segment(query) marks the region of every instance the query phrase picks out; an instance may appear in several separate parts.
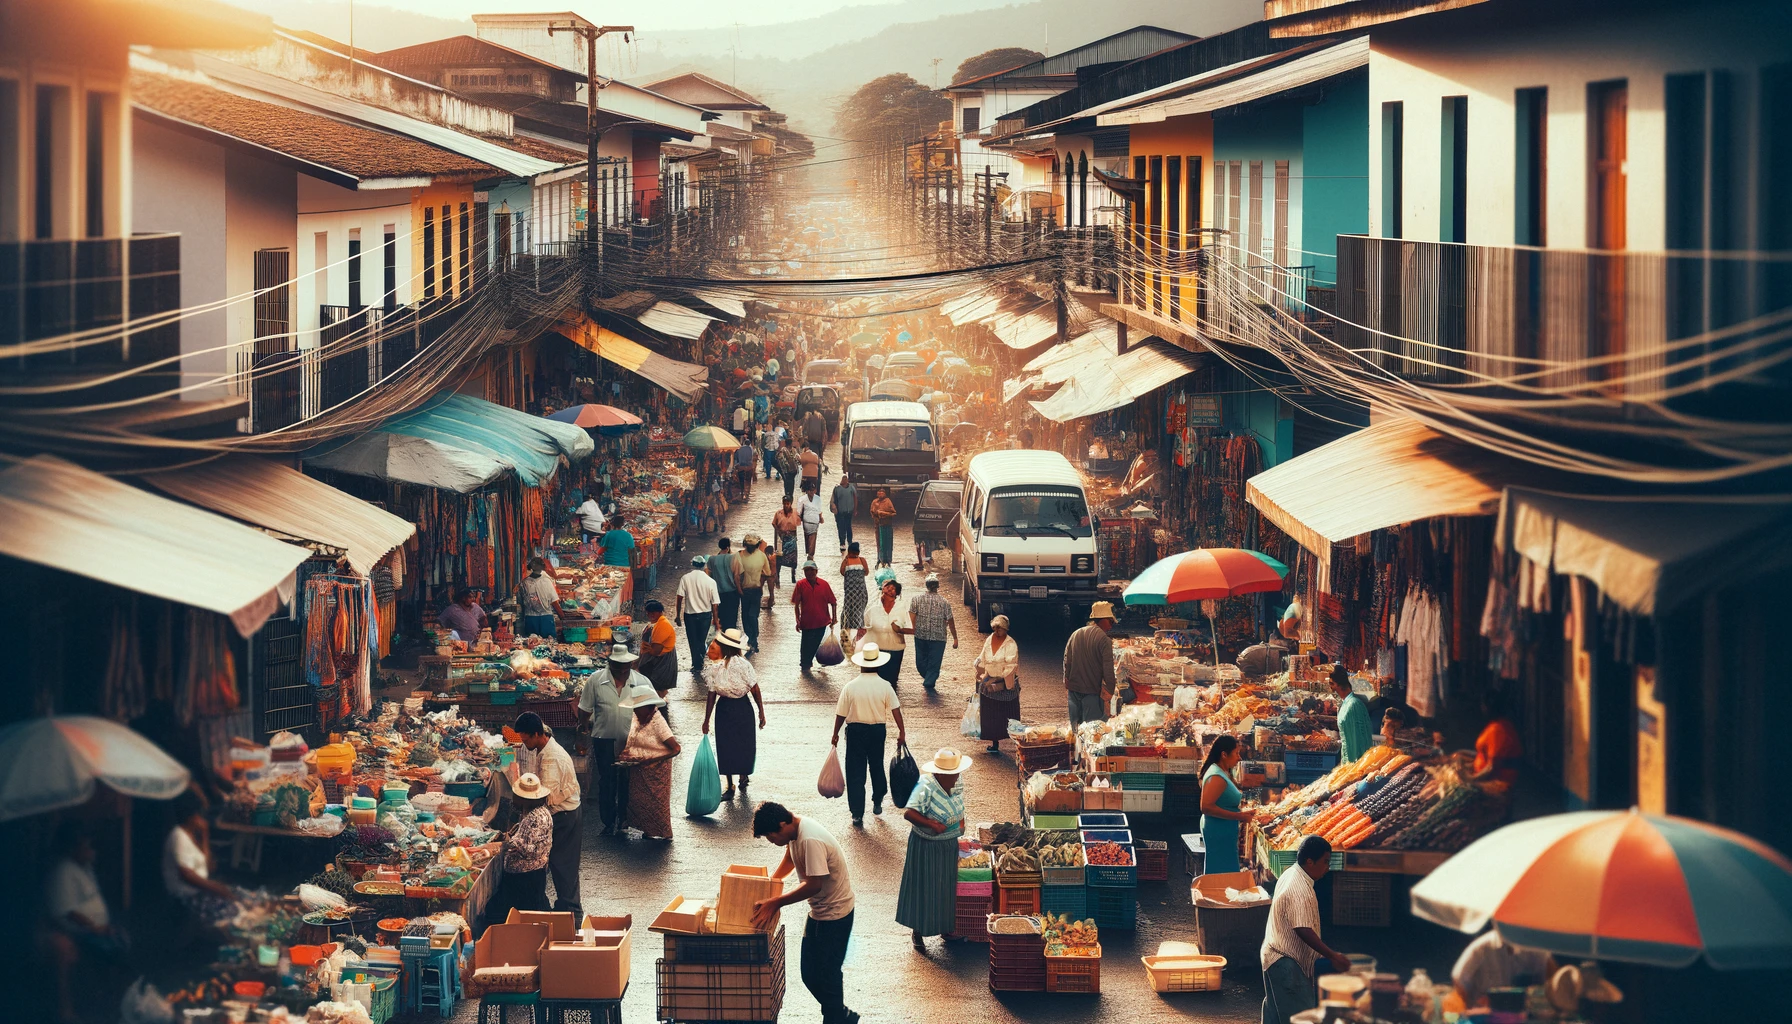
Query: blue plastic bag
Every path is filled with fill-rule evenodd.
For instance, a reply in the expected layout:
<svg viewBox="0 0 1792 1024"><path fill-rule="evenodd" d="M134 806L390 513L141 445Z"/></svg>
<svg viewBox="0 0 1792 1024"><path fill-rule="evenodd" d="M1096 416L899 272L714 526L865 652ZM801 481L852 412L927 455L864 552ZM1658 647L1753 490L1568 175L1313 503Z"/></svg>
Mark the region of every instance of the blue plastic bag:
<svg viewBox="0 0 1792 1024"><path fill-rule="evenodd" d="M718 809L721 799L721 782L709 735L703 735L691 768L687 790L686 812L687 816L707 816Z"/></svg>

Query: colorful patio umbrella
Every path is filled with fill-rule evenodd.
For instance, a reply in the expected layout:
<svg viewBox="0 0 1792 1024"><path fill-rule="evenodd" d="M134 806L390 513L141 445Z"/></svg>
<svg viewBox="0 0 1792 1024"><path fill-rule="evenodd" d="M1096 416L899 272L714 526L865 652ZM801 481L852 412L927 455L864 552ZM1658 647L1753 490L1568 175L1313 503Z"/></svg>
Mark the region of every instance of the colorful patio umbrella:
<svg viewBox="0 0 1792 1024"><path fill-rule="evenodd" d="M722 451L732 451L741 447L740 442L729 432L717 426L711 425L703 425L694 428L683 437L684 446L693 450Z"/></svg>
<svg viewBox="0 0 1792 1024"><path fill-rule="evenodd" d="M118 723L100 717L72 715L30 719L0 729L0 822L86 803L99 782L126 796L164 800L174 798L187 788L190 772L146 737Z"/></svg>
<svg viewBox="0 0 1792 1024"><path fill-rule="evenodd" d="M551 413L546 418L590 429L597 429L602 436L615 436L639 429L644 423L638 416L612 406L599 404L579 404Z"/></svg>
<svg viewBox="0 0 1792 1024"><path fill-rule="evenodd" d="M1219 663L1219 644L1215 620L1218 600L1250 593L1280 591L1288 569L1286 565L1262 553L1239 548L1200 548L1161 559L1136 577L1122 594L1127 605L1169 604L1196 601L1202 602L1202 611L1209 621L1216 667Z"/></svg>
<svg viewBox="0 0 1792 1024"><path fill-rule="evenodd" d="M1461 932L1476 933L1490 921L1506 941L1569 956L1684 967L1702 957L1717 970L1792 968L1792 862L1763 844L1739 833L1682 817L1647 815L1634 811L1588 811L1551 815L1505 826L1467 846L1411 889L1413 913Z"/></svg>

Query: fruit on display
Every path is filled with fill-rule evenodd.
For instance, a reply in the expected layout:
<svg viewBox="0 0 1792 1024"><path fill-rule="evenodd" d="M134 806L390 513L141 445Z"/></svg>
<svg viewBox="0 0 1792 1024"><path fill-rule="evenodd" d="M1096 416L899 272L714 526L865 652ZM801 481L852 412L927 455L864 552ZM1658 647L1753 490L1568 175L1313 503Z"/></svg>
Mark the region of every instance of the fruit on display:
<svg viewBox="0 0 1792 1024"><path fill-rule="evenodd" d="M1092 866L1131 866L1134 862L1130 849L1112 841L1105 841L1089 845L1085 851L1088 864Z"/></svg>
<svg viewBox="0 0 1792 1024"><path fill-rule="evenodd" d="M1047 913L1043 918L1044 933L1049 941L1057 940L1067 946L1094 946L1098 941L1098 931L1094 919L1076 920L1067 916Z"/></svg>
<svg viewBox="0 0 1792 1024"><path fill-rule="evenodd" d="M962 851L957 865L961 868L986 868L991 867L991 858L988 850L978 849L973 851Z"/></svg>

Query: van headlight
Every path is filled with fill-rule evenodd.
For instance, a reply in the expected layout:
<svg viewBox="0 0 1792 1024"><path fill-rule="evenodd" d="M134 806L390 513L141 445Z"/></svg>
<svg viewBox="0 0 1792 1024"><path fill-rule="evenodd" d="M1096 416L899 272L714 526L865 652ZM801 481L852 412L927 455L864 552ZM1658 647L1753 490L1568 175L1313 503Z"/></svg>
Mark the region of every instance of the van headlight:
<svg viewBox="0 0 1792 1024"><path fill-rule="evenodd" d="M1071 558L1070 568L1073 573L1093 573L1095 569L1094 564L1095 556L1091 554L1074 554Z"/></svg>
<svg viewBox="0 0 1792 1024"><path fill-rule="evenodd" d="M1000 573L1004 571L1005 565L1005 556L999 553L986 553L981 556L981 570L985 572Z"/></svg>

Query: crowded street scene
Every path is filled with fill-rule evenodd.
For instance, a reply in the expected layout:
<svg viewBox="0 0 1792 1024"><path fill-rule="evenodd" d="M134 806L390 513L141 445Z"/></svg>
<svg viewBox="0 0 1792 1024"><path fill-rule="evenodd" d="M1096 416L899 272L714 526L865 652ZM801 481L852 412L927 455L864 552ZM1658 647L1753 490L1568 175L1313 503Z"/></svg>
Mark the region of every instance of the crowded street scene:
<svg viewBox="0 0 1792 1024"><path fill-rule="evenodd" d="M1606 1024L1780 1019L1792 968L1792 832L1771 789L1792 693L1771 643L1792 613L1776 579L1792 550L1792 214L1774 186L1792 174L1792 9L1764 0L1607 5L1588 0L1127 0L1096 9L1035 0L617 3L546 14L512 0L273 3L266 0L0 0L0 603L15 646L0 714L0 869L16 1019L64 1024L884 1024L927 1023Z"/></svg>

